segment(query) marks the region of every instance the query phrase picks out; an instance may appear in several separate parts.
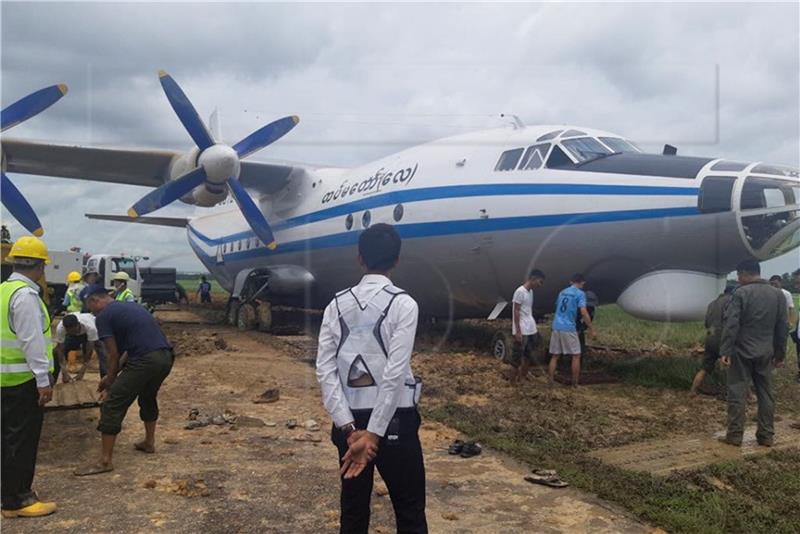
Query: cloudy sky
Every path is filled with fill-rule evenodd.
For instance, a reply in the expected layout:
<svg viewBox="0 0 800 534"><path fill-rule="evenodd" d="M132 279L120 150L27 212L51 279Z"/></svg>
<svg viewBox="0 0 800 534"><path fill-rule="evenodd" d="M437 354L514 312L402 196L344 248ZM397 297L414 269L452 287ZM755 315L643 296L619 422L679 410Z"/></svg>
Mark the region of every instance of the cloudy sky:
<svg viewBox="0 0 800 534"><path fill-rule="evenodd" d="M500 113L514 113L527 123L570 123L622 133L655 152L666 142L677 145L680 153L800 165L799 86L800 15L797 3L771 4L564 4L249 4L19 3L3 1L0 5L2 20L2 102L4 106L40 87L60 82L69 84L70 94L47 112L14 129L13 136L101 145L187 149L191 142L169 106L158 84L157 71L164 68L176 78L204 117L219 108L225 139L233 142L277 117L296 112L302 121L293 132L258 156L352 166L434 138L502 125ZM150 255L162 264L200 270L180 230L87 221L81 214L88 212L122 213L147 190L141 188L11 175L42 218L50 247L82 246L86 250ZM796 266L798 255L771 261L768 271L786 271ZM195 208L169 207L158 214L190 214ZM3 218L16 236L22 231L3 209Z"/></svg>

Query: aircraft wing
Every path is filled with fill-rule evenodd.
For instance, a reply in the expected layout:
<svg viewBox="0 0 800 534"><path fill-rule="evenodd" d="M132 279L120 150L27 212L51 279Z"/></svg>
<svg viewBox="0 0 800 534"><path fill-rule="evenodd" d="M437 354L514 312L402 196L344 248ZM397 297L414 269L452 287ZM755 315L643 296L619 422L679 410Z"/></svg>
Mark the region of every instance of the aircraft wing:
<svg viewBox="0 0 800 534"><path fill-rule="evenodd" d="M149 216L139 217L134 219L126 215L89 214L84 214L89 219L121 222L143 224L183 228L187 226L189 222L188 218L170 217L153 217Z"/></svg>
<svg viewBox="0 0 800 534"><path fill-rule="evenodd" d="M154 187L159 187L170 178L170 166L182 153L168 150L115 148L67 145L16 139L2 139L2 150L7 163L6 172L69 178L110 183ZM252 161L241 161L240 182L248 189L260 194L275 194L288 184L293 170L307 167L301 164L275 163Z"/></svg>

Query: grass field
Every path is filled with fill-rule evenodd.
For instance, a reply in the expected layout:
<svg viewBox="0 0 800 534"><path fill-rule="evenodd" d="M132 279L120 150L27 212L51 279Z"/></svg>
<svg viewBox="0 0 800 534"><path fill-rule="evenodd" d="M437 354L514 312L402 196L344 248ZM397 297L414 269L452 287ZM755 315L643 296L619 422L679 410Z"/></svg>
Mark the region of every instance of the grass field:
<svg viewBox="0 0 800 534"><path fill-rule="evenodd" d="M619 504L643 520L672 532L743 533L800 533L800 448L772 452L764 456L710 466L699 470L660 477L620 470L591 458L588 453L597 449L683 434L710 433L725 428L725 402L710 397L692 398L687 394L693 375L699 369L704 331L702 323L665 324L636 320L614 305L599 308L596 318L598 336L589 344L610 349L592 364L618 377L621 383L550 390L540 378L521 388L511 388L501 375L501 366L486 356L485 344L497 326L483 322L456 324L450 331L448 343L436 353L419 354L414 368L425 380L425 415L453 426L471 438L535 466L555 468L575 486ZM777 412L785 418L800 418L800 387L794 380L797 370L793 343L789 342L786 367L776 372ZM710 380L724 386L726 375L718 370Z"/></svg>

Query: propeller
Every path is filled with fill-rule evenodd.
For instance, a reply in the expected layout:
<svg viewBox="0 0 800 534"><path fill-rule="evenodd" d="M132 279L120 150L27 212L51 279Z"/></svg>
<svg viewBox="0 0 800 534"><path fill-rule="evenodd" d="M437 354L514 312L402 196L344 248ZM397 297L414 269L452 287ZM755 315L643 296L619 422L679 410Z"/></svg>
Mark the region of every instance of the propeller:
<svg viewBox="0 0 800 534"><path fill-rule="evenodd" d="M274 235L263 213L239 181L240 160L273 143L290 131L299 121L298 116L289 116L275 121L255 131L231 147L216 141L188 98L172 77L164 71L160 71L159 76L162 87L170 104L181 122L200 150L197 167L152 191L135 203L128 211L128 215L133 218L150 213L179 199L204 183L210 188L225 186L236 202L242 214L257 237L271 249L276 247Z"/></svg>
<svg viewBox="0 0 800 534"><path fill-rule="evenodd" d="M67 93L68 89L65 84L57 84L37 91L19 100L2 110L0 114L0 128L3 132L37 115L55 103ZM0 194L3 204L20 223L25 228L37 237L43 235L44 231L39 220L31 206L21 193L4 172L5 160L3 160L3 171L0 177Z"/></svg>

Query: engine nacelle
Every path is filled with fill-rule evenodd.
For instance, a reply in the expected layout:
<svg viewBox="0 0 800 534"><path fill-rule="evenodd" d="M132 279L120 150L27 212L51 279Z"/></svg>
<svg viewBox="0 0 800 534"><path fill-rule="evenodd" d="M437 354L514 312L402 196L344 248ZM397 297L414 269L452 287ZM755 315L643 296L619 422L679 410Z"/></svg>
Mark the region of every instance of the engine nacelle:
<svg viewBox="0 0 800 534"><path fill-rule="evenodd" d="M648 320L678 322L703 320L708 304L722 292L725 286L726 278L712 274L692 271L674 270L664 270L649 273L642 276L629 285L622 293L617 301L624 311L639 318Z"/></svg>
<svg viewBox="0 0 800 534"><path fill-rule="evenodd" d="M180 199L184 203L196 205L203 207L212 207L226 199L228 195L228 191L224 184L212 184L206 183L197 187L191 192ZM170 170L170 175L171 179L175 179L196 168L199 164L200 152L199 148L195 147L185 154L176 159L172 164Z"/></svg>

